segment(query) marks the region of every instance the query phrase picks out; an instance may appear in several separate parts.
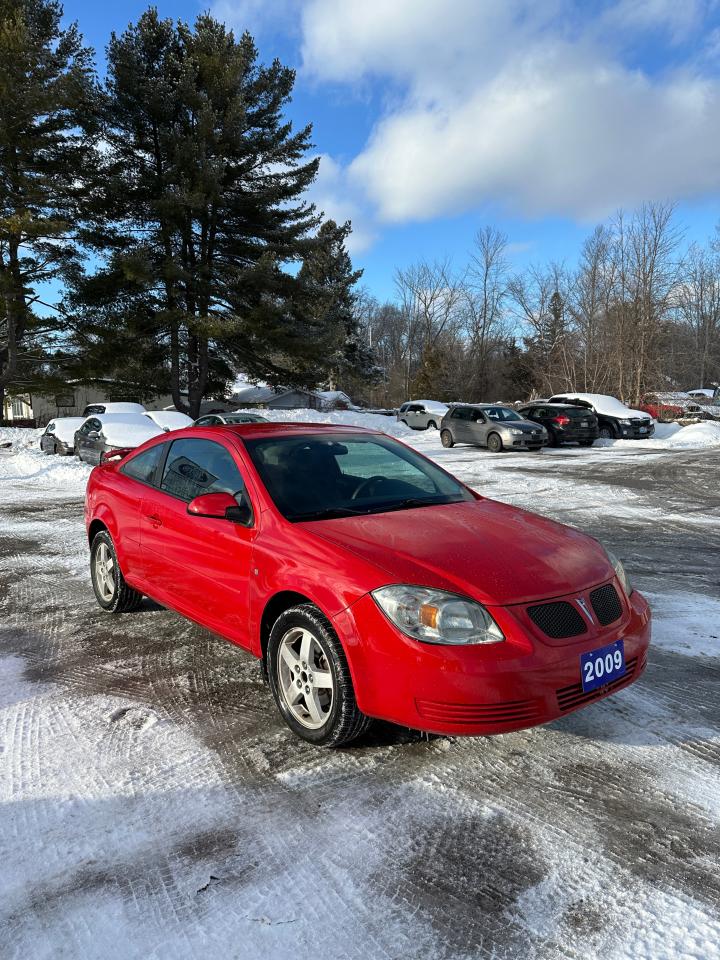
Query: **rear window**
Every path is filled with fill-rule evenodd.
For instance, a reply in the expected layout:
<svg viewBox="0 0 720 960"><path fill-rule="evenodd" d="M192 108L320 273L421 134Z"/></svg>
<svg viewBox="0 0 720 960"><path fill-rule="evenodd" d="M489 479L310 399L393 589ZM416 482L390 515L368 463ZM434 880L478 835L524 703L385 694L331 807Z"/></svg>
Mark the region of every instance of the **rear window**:
<svg viewBox="0 0 720 960"><path fill-rule="evenodd" d="M594 415L591 410L581 407L569 407L561 412L571 418L578 419L587 418Z"/></svg>
<svg viewBox="0 0 720 960"><path fill-rule="evenodd" d="M154 484L158 465L161 460L166 444L157 444L151 448L136 455L122 465L119 471L132 478L148 484Z"/></svg>

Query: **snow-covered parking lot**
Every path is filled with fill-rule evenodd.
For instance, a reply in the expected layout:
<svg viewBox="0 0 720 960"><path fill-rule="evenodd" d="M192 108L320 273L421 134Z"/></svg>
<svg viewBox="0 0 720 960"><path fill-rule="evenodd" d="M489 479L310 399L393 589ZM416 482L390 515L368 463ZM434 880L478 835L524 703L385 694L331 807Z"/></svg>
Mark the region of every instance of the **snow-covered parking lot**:
<svg viewBox="0 0 720 960"><path fill-rule="evenodd" d="M631 576L654 606L654 639L648 669L634 687L546 727L490 738L432 738L384 725L346 751L325 752L294 738L279 717L253 658L149 601L136 613L112 618L96 606L89 583L81 503L89 468L73 459L42 456L35 431L0 431L14 446L0 461L0 952L8 958L333 958L629 958L720 958L720 424L662 428L654 440L605 442L600 446L493 455L470 447L441 448L436 431L415 434L380 417L376 419L484 494L552 516L599 537L625 560Z"/></svg>

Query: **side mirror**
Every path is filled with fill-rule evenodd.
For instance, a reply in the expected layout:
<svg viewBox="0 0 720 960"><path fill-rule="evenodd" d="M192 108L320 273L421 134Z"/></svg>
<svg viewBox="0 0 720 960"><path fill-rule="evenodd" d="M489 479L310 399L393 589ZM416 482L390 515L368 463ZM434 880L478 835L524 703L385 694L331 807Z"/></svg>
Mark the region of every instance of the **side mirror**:
<svg viewBox="0 0 720 960"><path fill-rule="evenodd" d="M243 496L243 505L238 505L237 501L228 493L211 493L198 496L191 500L187 508L188 513L195 516L223 519L246 524L250 523L252 519L252 511L248 502Z"/></svg>

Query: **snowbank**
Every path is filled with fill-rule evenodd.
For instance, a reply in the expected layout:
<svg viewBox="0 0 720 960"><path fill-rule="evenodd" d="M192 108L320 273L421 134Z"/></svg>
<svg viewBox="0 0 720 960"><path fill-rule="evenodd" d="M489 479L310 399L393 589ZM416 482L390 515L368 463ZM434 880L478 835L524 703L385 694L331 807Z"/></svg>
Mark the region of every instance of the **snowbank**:
<svg viewBox="0 0 720 960"><path fill-rule="evenodd" d="M56 497L83 495L86 483L91 469L89 465L72 458L44 454L39 447L39 439L44 431L40 429L18 428L0 428L0 443L10 441L12 446L10 455L0 455L0 496L4 499L11 499L9 488L14 485L13 481L29 482L33 487L40 487ZM21 500L23 495L21 489L20 494Z"/></svg>
<svg viewBox="0 0 720 960"><path fill-rule="evenodd" d="M720 445L720 423L707 421L685 426L672 434L666 445L673 448L690 447L712 447Z"/></svg>

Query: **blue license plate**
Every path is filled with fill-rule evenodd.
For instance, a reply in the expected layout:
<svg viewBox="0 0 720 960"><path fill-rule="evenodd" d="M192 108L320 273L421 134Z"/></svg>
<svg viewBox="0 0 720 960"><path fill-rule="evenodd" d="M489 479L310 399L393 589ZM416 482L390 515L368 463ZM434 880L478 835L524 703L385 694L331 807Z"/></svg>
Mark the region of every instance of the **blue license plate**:
<svg viewBox="0 0 720 960"><path fill-rule="evenodd" d="M581 664L582 686L584 692L589 692L605 685L623 676L626 671L623 640L619 640L614 643L580 655Z"/></svg>

